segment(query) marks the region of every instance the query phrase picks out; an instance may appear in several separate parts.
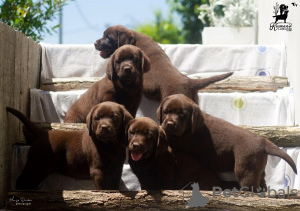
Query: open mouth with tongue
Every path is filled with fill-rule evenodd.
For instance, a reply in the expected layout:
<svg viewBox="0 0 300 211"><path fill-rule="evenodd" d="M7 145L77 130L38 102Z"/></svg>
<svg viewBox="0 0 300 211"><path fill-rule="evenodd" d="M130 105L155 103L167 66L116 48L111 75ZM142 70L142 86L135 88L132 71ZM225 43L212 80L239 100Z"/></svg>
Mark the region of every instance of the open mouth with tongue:
<svg viewBox="0 0 300 211"><path fill-rule="evenodd" d="M141 153L135 152L131 152L131 158L135 161L136 161L140 160L143 154Z"/></svg>
<svg viewBox="0 0 300 211"><path fill-rule="evenodd" d="M100 51L100 56L103 58L108 58L113 54L114 50L108 49L106 50L104 50Z"/></svg>

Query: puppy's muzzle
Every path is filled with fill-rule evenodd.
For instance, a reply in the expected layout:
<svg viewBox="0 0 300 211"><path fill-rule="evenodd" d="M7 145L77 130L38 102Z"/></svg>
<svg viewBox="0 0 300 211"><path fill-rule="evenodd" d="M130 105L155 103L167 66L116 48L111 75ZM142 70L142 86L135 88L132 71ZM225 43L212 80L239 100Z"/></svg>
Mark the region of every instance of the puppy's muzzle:
<svg viewBox="0 0 300 211"><path fill-rule="evenodd" d="M129 145L129 149L131 152L131 158L135 161L139 161L142 157L144 153L143 146L139 143L135 141L134 141Z"/></svg>
<svg viewBox="0 0 300 211"><path fill-rule="evenodd" d="M135 82L137 78L137 74L134 68L130 65L125 65L127 66L122 66L122 75L119 77L121 81L123 81L129 84Z"/></svg>
<svg viewBox="0 0 300 211"><path fill-rule="evenodd" d="M96 135L100 137L114 137L116 134L114 129L108 124L100 124L97 128Z"/></svg>
<svg viewBox="0 0 300 211"><path fill-rule="evenodd" d="M177 126L176 122L171 120L165 120L162 126L165 131L169 133L174 133L176 132L178 127Z"/></svg>

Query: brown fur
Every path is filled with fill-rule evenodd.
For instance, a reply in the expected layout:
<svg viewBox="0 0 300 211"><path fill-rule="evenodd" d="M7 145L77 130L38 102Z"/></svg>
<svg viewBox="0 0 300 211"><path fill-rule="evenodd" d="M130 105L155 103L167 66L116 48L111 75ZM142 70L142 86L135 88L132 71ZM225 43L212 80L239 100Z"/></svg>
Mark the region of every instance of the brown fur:
<svg viewBox="0 0 300 211"><path fill-rule="evenodd" d="M80 179L88 179L92 178L97 189L119 189L119 185L124 161L126 156L126 152L125 131L125 125L133 118L123 106L112 102L104 102L93 107L87 118L87 129L78 131L63 131L45 130L39 127L29 120L20 112L11 108L7 108L7 110L21 120L34 139L32 142L33 143L28 153L28 159L25 167L21 175L17 180L16 189L31 189L35 188L49 175L53 172L57 172L69 176Z"/></svg>
<svg viewBox="0 0 300 211"><path fill-rule="evenodd" d="M160 101L166 97L173 94L183 94L190 98L195 102L198 103L198 96L197 94L198 90L203 88L213 83L225 79L233 74L229 73L204 79L191 79L179 72L172 64L169 58L157 43L152 38L145 35L126 28L126 27L119 25L110 27L104 32L103 37L95 42L95 48L100 51L100 57L107 58L119 47L126 44L135 45L145 52L145 53L149 58L151 62L151 69L144 76L143 88L144 88L143 92L148 98Z"/></svg>
<svg viewBox="0 0 300 211"><path fill-rule="evenodd" d="M169 152L170 150L174 156L176 161L175 174L176 175L174 188L172 188L177 190L182 189L191 189L191 186L185 186L189 184L193 182L198 183L201 190L207 190L212 191L213 187L223 187L223 185L217 176L215 172L209 169L205 168L191 156L178 150L169 148Z"/></svg>
<svg viewBox="0 0 300 211"><path fill-rule="evenodd" d="M156 122L149 118L143 117L130 121L127 126L127 133L129 145L129 150L130 154L129 159L129 163L133 171L137 176L141 184L143 189L150 189L154 190L167 189L180 189L182 188L191 182L198 182L202 190L212 190L212 186L221 186L215 173L204 168L189 155L173 150L169 149L164 130L158 126Z"/></svg>
<svg viewBox="0 0 300 211"><path fill-rule="evenodd" d="M189 154L204 166L218 172L234 171L239 183L241 187L249 187L253 186L254 190L260 187L266 188L264 177L265 173L264 171L267 161L267 155L274 155L282 158L290 164L296 174L296 165L289 155L268 140L223 120L209 115L201 111L198 105L183 95L173 95L166 98L161 104L157 111L157 116L164 130L166 131L167 137L171 147L182 151Z"/></svg>
<svg viewBox="0 0 300 211"><path fill-rule="evenodd" d="M107 76L94 84L70 107L65 116L64 121L66 123L76 122L81 123L85 122L88 113L93 106L106 101L112 101L124 105L126 109L130 112L133 117L135 117L142 95L143 73L147 72L150 68L150 62L147 56L137 47L129 45L125 45L117 50L111 57L108 62L106 69Z"/></svg>

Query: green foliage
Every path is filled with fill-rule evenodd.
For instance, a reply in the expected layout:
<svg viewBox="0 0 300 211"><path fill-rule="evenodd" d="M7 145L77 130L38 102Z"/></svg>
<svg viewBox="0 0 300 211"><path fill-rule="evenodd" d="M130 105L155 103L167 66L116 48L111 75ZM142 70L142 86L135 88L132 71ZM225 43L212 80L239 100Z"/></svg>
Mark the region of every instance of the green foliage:
<svg viewBox="0 0 300 211"><path fill-rule="evenodd" d="M36 41L40 41L46 33L52 34L59 25L57 25L51 28L46 27L47 21L50 21L54 19L56 14L62 6L64 6L67 0L2 0L0 6L0 20L15 29L21 32L30 37Z"/></svg>
<svg viewBox="0 0 300 211"><path fill-rule="evenodd" d="M182 19L183 29L184 43L198 44L202 43L202 38L201 33L203 29L204 25L201 20L198 19L199 11L198 7L202 4L207 4L209 0L167 0L167 1L171 6L172 11L176 11L181 17Z"/></svg>
<svg viewBox="0 0 300 211"><path fill-rule="evenodd" d="M147 35L152 37L156 42L164 44L170 44L181 43L183 42L183 38L182 33L178 26L174 24L171 14L167 19L163 19L162 15L160 10L154 12L155 16L155 23L151 23L135 26L135 30L139 32Z"/></svg>

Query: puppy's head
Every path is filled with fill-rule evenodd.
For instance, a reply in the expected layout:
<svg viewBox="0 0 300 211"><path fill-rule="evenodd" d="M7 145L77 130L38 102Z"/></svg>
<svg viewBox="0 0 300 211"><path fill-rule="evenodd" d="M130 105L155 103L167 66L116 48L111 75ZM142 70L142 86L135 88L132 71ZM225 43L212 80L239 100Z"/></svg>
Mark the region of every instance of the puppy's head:
<svg viewBox="0 0 300 211"><path fill-rule="evenodd" d="M186 132L190 130L193 134L195 130L200 128L204 123L203 115L198 105L194 103L191 99L182 94L175 94L177 95L172 95L165 98L159 107L157 111L157 117L162 127L168 135L181 136Z"/></svg>
<svg viewBox="0 0 300 211"><path fill-rule="evenodd" d="M93 107L89 113L87 117L87 126L89 131L89 135L97 140L105 142L111 142L109 141L117 142L125 138L119 135L124 135L125 127L129 121L133 119L130 113L126 110L124 106L118 104L113 102L103 102Z"/></svg>
<svg viewBox="0 0 300 211"><path fill-rule="evenodd" d="M96 40L94 44L96 49L100 51L100 56L103 58L109 58L117 48L126 44L135 45L135 41L133 32L125 27L121 25L115 25L117 26L112 26L106 29L103 34L103 37L97 40Z"/></svg>
<svg viewBox="0 0 300 211"><path fill-rule="evenodd" d="M144 52L137 47L130 45L124 45L116 50L110 58L107 64L106 71L108 78L113 81L120 80L121 83L128 85L135 85L142 84L142 74L150 70L150 61Z"/></svg>
<svg viewBox="0 0 300 211"><path fill-rule="evenodd" d="M126 135L128 140L129 146L129 150L131 154L131 158L135 161L146 159L153 155L155 156L164 152L168 150L168 145L165 133L162 128L158 126L156 122L151 119L146 117L142 117L137 119L131 120L128 124L126 128Z"/></svg>

